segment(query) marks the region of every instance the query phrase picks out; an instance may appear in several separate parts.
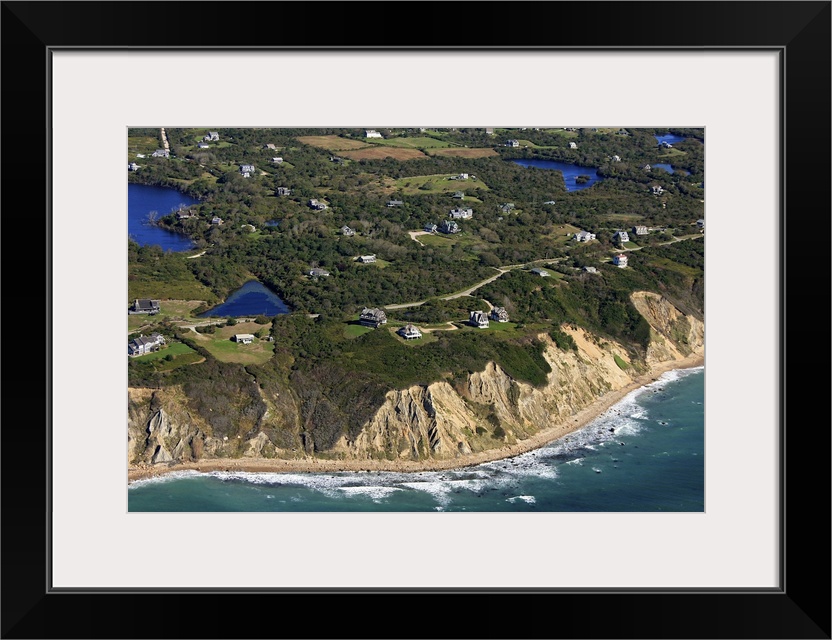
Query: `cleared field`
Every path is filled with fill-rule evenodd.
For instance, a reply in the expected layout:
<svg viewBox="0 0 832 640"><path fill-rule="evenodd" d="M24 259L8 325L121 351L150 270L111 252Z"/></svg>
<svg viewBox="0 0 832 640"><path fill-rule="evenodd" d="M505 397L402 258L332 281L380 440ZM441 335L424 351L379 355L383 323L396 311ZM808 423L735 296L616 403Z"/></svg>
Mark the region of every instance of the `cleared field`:
<svg viewBox="0 0 832 640"><path fill-rule="evenodd" d="M432 235L424 235L419 237L419 239L424 245L438 247L449 247L456 243L458 238L454 235Z"/></svg>
<svg viewBox="0 0 832 640"><path fill-rule="evenodd" d="M480 180L449 180L451 174L439 174L435 175L413 176L396 180L394 184L395 188L407 194L415 195L429 193L441 193L445 192L452 193L458 191L464 192L476 189L489 190L488 186ZM479 202L475 197L468 196L460 204L470 201Z"/></svg>
<svg viewBox="0 0 832 640"><path fill-rule="evenodd" d="M445 149L436 149L430 151L430 155L441 156L461 157L466 158L476 158L497 156L500 154L492 148L447 148Z"/></svg>
<svg viewBox="0 0 832 640"><path fill-rule="evenodd" d="M367 147L368 143L345 138L335 135L325 135L323 136L306 136L295 138L299 141L305 144L329 150L338 151L344 150L359 149Z"/></svg>
<svg viewBox="0 0 832 640"><path fill-rule="evenodd" d="M378 145L419 149L446 148L451 146L450 143L431 137L397 137L386 139L372 139L371 144Z"/></svg>
<svg viewBox="0 0 832 640"><path fill-rule="evenodd" d="M128 158L134 162L136 154L141 153L147 155L151 154L162 146L160 139L156 137L142 136L130 136L128 139Z"/></svg>
<svg viewBox="0 0 832 640"><path fill-rule="evenodd" d="M272 343L265 340L257 339L251 344L239 344L231 340L232 335L247 333L256 335L265 326L251 322L249 323L239 323L233 326L218 328L214 334L192 334L198 342L212 354L217 360L242 364L261 364L269 360L272 356L274 347Z"/></svg>
<svg viewBox="0 0 832 640"><path fill-rule="evenodd" d="M366 148L350 151L342 151L340 154L352 160L393 158L397 160L405 160L427 158L425 154L417 149L395 147L383 146L373 146L375 147Z"/></svg>
<svg viewBox="0 0 832 640"><path fill-rule="evenodd" d="M133 330L143 326L160 322L163 320L169 320L174 322L181 321L190 320L194 317L191 313L193 309L203 303L199 300L160 300L160 312L153 316L140 314L134 315L128 315L128 329Z"/></svg>
<svg viewBox="0 0 832 640"><path fill-rule="evenodd" d="M344 329L344 336L349 339L352 339L360 336L373 330L373 328L367 326L356 324L347 324Z"/></svg>

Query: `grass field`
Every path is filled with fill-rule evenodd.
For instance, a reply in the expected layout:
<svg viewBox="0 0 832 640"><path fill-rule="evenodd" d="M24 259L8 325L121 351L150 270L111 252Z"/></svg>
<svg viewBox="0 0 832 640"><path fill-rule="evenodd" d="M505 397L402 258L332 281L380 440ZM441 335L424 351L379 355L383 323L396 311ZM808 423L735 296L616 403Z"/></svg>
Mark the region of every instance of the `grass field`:
<svg viewBox="0 0 832 640"><path fill-rule="evenodd" d="M376 159L393 158L397 160L406 160L426 158L425 154L417 149L383 146L377 145L377 146L350 151L342 151L341 155L354 160L369 159L367 160Z"/></svg>
<svg viewBox="0 0 832 640"><path fill-rule="evenodd" d="M333 151L352 150L368 147L368 143L356 140L349 139L334 135L326 135L322 136L304 136L296 138L298 141L308 145Z"/></svg>
<svg viewBox="0 0 832 640"><path fill-rule="evenodd" d="M448 179L453 174L439 174L435 175L414 176L397 179L394 184L395 188L409 195L415 195L429 193L452 193L458 191L462 191L478 189L489 190L488 186L479 179L457 180ZM466 200L462 201L463 205L466 201L480 201L466 194ZM426 184L429 188L424 188Z"/></svg>
<svg viewBox="0 0 832 640"><path fill-rule="evenodd" d="M161 139L159 137L143 136L132 136L128 138L128 161L136 161L136 154L143 154L148 156L158 149L162 147Z"/></svg>
<svg viewBox="0 0 832 640"><path fill-rule="evenodd" d="M154 352L133 358L134 360L142 362L153 362L155 370L161 372L170 371L179 367L195 364L202 362L206 359L184 343L174 342L169 344L158 352ZM172 360L167 360L167 356L173 356Z"/></svg>
<svg viewBox="0 0 832 640"><path fill-rule="evenodd" d="M344 336L349 339L353 339L374 330L373 328L367 326L356 324L346 324L344 328Z"/></svg>
<svg viewBox="0 0 832 640"><path fill-rule="evenodd" d="M160 312L154 316L144 315L128 315L128 330L134 330L146 325L156 323L163 320L178 321L192 320L191 311L204 302L200 300L160 300Z"/></svg>
<svg viewBox="0 0 832 640"><path fill-rule="evenodd" d="M440 247L450 247L456 243L457 239L457 235L431 234L418 236L419 241L427 246Z"/></svg>
<svg viewBox="0 0 832 640"><path fill-rule="evenodd" d="M685 152L675 148L671 148L669 149L663 149L663 151L658 154L658 157L662 159L688 155Z"/></svg>
<svg viewBox="0 0 832 640"><path fill-rule="evenodd" d="M203 300L209 303L215 302L217 298L213 292L198 281L191 271L184 269L175 275L167 274L158 274L154 269L153 265L131 264L128 273L128 297L131 301L137 298L188 300Z"/></svg>
<svg viewBox="0 0 832 640"><path fill-rule="evenodd" d="M387 139L372 139L368 141L372 144L377 145L398 147L418 149L434 149L451 147L450 143L431 137L396 137Z"/></svg>
<svg viewBox="0 0 832 640"><path fill-rule="evenodd" d="M431 149L429 153L435 156L447 156L467 158L475 158L499 156L499 153L492 148L447 148L443 149Z"/></svg>
<svg viewBox="0 0 832 640"><path fill-rule="evenodd" d="M255 335L266 326L252 322L248 322L220 328L213 334L192 334L195 340L212 354L217 360L242 364L261 364L269 360L273 356L274 344L265 340L257 339L251 344L238 344L230 339L235 334L249 333Z"/></svg>

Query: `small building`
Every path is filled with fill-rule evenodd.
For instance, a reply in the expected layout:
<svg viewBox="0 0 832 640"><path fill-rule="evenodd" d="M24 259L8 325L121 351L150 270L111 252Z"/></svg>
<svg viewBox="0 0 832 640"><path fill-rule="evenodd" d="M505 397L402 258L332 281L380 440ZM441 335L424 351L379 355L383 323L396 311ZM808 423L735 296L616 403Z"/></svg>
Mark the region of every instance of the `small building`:
<svg viewBox="0 0 832 640"><path fill-rule="evenodd" d="M651 172L652 170L652 168L650 164L646 164L645 166L644 164L643 170L647 172Z"/></svg>
<svg viewBox="0 0 832 640"><path fill-rule="evenodd" d="M276 195L279 196L287 196L291 195L291 189L290 189L286 187L277 187L276 190Z"/></svg>
<svg viewBox="0 0 832 640"><path fill-rule="evenodd" d="M596 235L587 231L583 230L574 235L574 239L579 242L587 242L596 238Z"/></svg>
<svg viewBox="0 0 832 640"><path fill-rule="evenodd" d="M201 141L203 142L199 142L197 145L199 149L206 149L210 148L210 146L207 142Z"/></svg>
<svg viewBox="0 0 832 640"><path fill-rule="evenodd" d="M519 140L514 139L510 139L505 142L505 146L510 147L519 147L520 145Z"/></svg>
<svg viewBox="0 0 832 640"><path fill-rule="evenodd" d="M213 225L222 225L224 222L220 217L214 216L211 221L212 226Z"/></svg>
<svg viewBox="0 0 832 640"><path fill-rule="evenodd" d="M142 335L132 340L128 343L128 355L133 357L142 355L160 350L161 346L166 343L164 337L157 333L155 333L150 336L146 337Z"/></svg>
<svg viewBox="0 0 832 640"><path fill-rule="evenodd" d="M139 165L136 164L138 163L132 162L128 164L128 170L131 171L136 171L139 169Z"/></svg>
<svg viewBox="0 0 832 640"><path fill-rule="evenodd" d="M493 135L494 133L494 129L491 127L486 127L485 129L485 133L489 135Z"/></svg>
<svg viewBox="0 0 832 640"><path fill-rule="evenodd" d="M663 141L659 143L659 147L670 149L668 148L673 148L673 145L670 143L666 141Z"/></svg>
<svg viewBox="0 0 832 640"><path fill-rule="evenodd" d="M649 232L647 227L642 225L638 225L640 226L634 226L632 229L633 234L637 236L649 235L648 234Z"/></svg>
<svg viewBox="0 0 832 640"><path fill-rule="evenodd" d="M469 324L476 327L481 328L489 328L489 321L487 316L484 312L480 311L471 311L469 314Z"/></svg>
<svg viewBox="0 0 832 640"><path fill-rule="evenodd" d="M450 179L455 180L468 180L469 176L469 174L465 173L461 173L454 176L451 176Z"/></svg>
<svg viewBox="0 0 832 640"><path fill-rule="evenodd" d="M425 225L423 229L425 232L432 233L436 232L437 228L437 224L429 223Z"/></svg>
<svg viewBox="0 0 832 640"><path fill-rule="evenodd" d="M250 344L254 341L255 337L253 334L235 334L233 338L234 341L241 344Z"/></svg>
<svg viewBox="0 0 832 640"><path fill-rule="evenodd" d="M552 200L548 200L550 201L546 201L542 204L547 205L555 205L556 203L556 201Z"/></svg>
<svg viewBox="0 0 832 640"><path fill-rule="evenodd" d="M541 277L548 277L551 275L548 271L541 268L531 268L530 273L537 275Z"/></svg>
<svg viewBox="0 0 832 640"><path fill-rule="evenodd" d="M255 166L250 164L242 164L239 169L241 174L247 177L255 173Z"/></svg>
<svg viewBox="0 0 832 640"><path fill-rule="evenodd" d="M257 232L256 231L256 227L253 225L249 223L244 223L246 224L242 224L240 228L246 230L251 233Z"/></svg>
<svg viewBox="0 0 832 640"><path fill-rule="evenodd" d="M152 157L162 157L169 158L170 154L168 150L164 149L158 149L152 153Z"/></svg>
<svg viewBox="0 0 832 640"><path fill-rule="evenodd" d="M493 307L490 314L490 319L499 322L509 322L509 317L507 312L504 307Z"/></svg>
<svg viewBox="0 0 832 640"><path fill-rule="evenodd" d="M622 128L618 130L617 134L619 135L628 136L629 134L629 133L626 129Z"/></svg>
<svg viewBox="0 0 832 640"><path fill-rule="evenodd" d="M515 208L515 204L510 202L506 203L505 203L500 206L500 210L504 213L509 213Z"/></svg>
<svg viewBox="0 0 832 640"><path fill-rule="evenodd" d="M456 191L453 195L452 197L456 199L461 199L461 200L465 198L465 196L464 192L460 191Z"/></svg>
<svg viewBox="0 0 832 640"><path fill-rule="evenodd" d="M360 314L359 323L365 326L370 326L374 328L387 323L386 313L382 310L377 308L367 308L365 307Z"/></svg>
<svg viewBox="0 0 832 640"><path fill-rule="evenodd" d="M184 210L176 213L178 221L196 217L198 216L190 210Z"/></svg>
<svg viewBox="0 0 832 640"><path fill-rule="evenodd" d="M450 210L449 214L452 219L469 219L473 217L473 212L471 208L465 208L465 209L457 207L457 208Z"/></svg>
<svg viewBox="0 0 832 640"><path fill-rule="evenodd" d="M154 315L160 312L160 300L146 299L135 299L133 303L128 310L128 314L134 315L139 314Z"/></svg>
<svg viewBox="0 0 832 640"><path fill-rule="evenodd" d="M454 221L450 220L444 220L438 229L441 233L450 234L458 233L460 230L459 224Z"/></svg>
<svg viewBox="0 0 832 640"><path fill-rule="evenodd" d="M655 185L651 186L651 191L653 195L661 195L664 191L663 187L659 185Z"/></svg>
<svg viewBox="0 0 832 640"><path fill-rule="evenodd" d="M583 270L588 273L598 273L597 268L592 266L585 266L584 268L583 266Z"/></svg>
<svg viewBox="0 0 832 640"><path fill-rule="evenodd" d="M612 239L614 243L621 245L629 241L629 234L625 231L618 231L614 234Z"/></svg>
<svg viewBox="0 0 832 640"><path fill-rule="evenodd" d="M219 136L218 132L213 131L209 131L205 137L203 139L208 142L213 141L219 141Z"/></svg>
<svg viewBox="0 0 832 640"><path fill-rule="evenodd" d="M621 162L621 157L617 155L613 155L612 157L612 161L615 162Z"/></svg>
<svg viewBox="0 0 832 640"><path fill-rule="evenodd" d="M324 269L320 268L312 268L308 273L308 275L314 278L321 277L326 277L330 276L330 272Z"/></svg>
<svg viewBox="0 0 832 640"><path fill-rule="evenodd" d="M267 149L276 150L276 146L272 143L268 143L264 145L264 149Z"/></svg>
<svg viewBox="0 0 832 640"><path fill-rule="evenodd" d="M368 138L383 138L383 137L378 131L370 129L366 130L365 131L365 137Z"/></svg>
<svg viewBox="0 0 832 640"><path fill-rule="evenodd" d="M696 224L700 232L704 233L704 227L705 223L704 219L700 219L696 221Z"/></svg>
<svg viewBox="0 0 832 640"><path fill-rule="evenodd" d="M626 255L622 254L619 254L613 257L613 263L620 268L626 267L628 263L628 259Z"/></svg>
<svg viewBox="0 0 832 640"><path fill-rule="evenodd" d="M367 264L370 263L374 263L378 260L375 254L371 254L369 255L363 255L358 257L358 262Z"/></svg>
<svg viewBox="0 0 832 640"><path fill-rule="evenodd" d="M395 199L387 201L386 206L389 208L403 206L404 202L400 200L396 200Z"/></svg>
<svg viewBox="0 0 832 640"><path fill-rule="evenodd" d="M577 149L577 145L575 142L571 141L569 143L569 148L572 149Z"/></svg>
<svg viewBox="0 0 832 640"><path fill-rule="evenodd" d="M341 234L344 236L354 236L355 234L355 230L346 225L341 228Z"/></svg>
<svg viewBox="0 0 832 640"><path fill-rule="evenodd" d="M283 158L281 157L273 157L271 160L272 163L278 165L282 164L283 162Z"/></svg>
<svg viewBox="0 0 832 640"><path fill-rule="evenodd" d="M411 324L407 324L399 329L397 333L406 340L413 339L422 338L422 332L415 326Z"/></svg>
<svg viewBox="0 0 832 640"><path fill-rule="evenodd" d="M316 199L310 199L308 203L309 207L315 210L323 210L327 209L327 205L321 202Z"/></svg>

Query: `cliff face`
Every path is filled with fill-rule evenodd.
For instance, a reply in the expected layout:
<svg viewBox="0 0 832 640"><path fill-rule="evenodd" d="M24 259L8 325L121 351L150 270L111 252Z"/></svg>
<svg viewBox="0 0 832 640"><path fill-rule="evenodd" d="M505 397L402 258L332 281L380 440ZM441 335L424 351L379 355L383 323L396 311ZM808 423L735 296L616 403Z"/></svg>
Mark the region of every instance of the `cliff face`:
<svg viewBox="0 0 832 640"><path fill-rule="evenodd" d="M653 329L645 363L630 362L627 350L618 344L602 340L578 328L562 327L575 341L576 351L562 351L544 334L539 338L547 344L543 354L551 368L545 384L539 387L515 380L492 361L483 371L470 374L465 382L456 385L443 381L388 392L382 405L352 440L343 435L326 456L345 459L418 460L447 460L517 443L563 422L608 392L626 387L650 366L704 353L704 323L682 313L658 294L637 293L632 300ZM305 458L302 447L290 446L294 438L275 439L268 412L254 432L221 438L212 436L211 426L190 413L180 389L129 389L128 416L128 460L132 463L153 463L223 457ZM291 417L284 406L282 424L302 422ZM270 406L273 399L263 397Z"/></svg>

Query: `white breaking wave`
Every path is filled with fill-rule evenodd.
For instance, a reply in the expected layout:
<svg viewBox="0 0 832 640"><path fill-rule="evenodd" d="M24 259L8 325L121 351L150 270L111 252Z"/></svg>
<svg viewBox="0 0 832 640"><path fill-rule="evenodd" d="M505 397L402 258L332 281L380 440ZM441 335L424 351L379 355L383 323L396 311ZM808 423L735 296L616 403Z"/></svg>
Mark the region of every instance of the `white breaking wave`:
<svg viewBox="0 0 832 640"><path fill-rule="evenodd" d="M512 504L519 500L527 503L528 504L533 504L537 502L534 496L524 495L520 495L522 496L517 496L505 499L506 501Z"/></svg>

